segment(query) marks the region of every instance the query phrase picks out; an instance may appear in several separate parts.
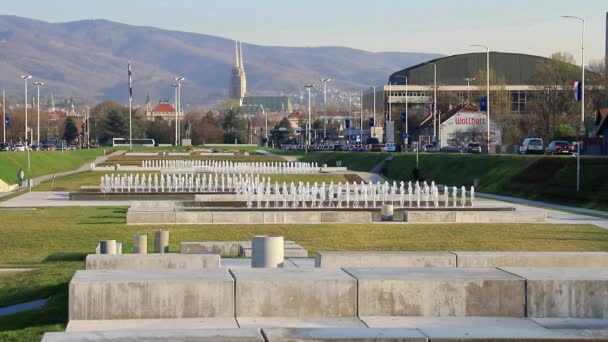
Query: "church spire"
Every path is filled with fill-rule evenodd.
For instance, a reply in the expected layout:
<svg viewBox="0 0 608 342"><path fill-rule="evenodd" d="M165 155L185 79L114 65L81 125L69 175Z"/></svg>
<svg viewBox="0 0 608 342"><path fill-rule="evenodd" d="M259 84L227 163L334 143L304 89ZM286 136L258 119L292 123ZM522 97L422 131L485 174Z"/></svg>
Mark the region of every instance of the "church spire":
<svg viewBox="0 0 608 342"><path fill-rule="evenodd" d="M235 40L235 68L239 68L240 67L239 50L238 42L239 41Z"/></svg>
<svg viewBox="0 0 608 342"><path fill-rule="evenodd" d="M243 57L242 48L242 43L243 42L239 41L239 67L243 69L244 69Z"/></svg>

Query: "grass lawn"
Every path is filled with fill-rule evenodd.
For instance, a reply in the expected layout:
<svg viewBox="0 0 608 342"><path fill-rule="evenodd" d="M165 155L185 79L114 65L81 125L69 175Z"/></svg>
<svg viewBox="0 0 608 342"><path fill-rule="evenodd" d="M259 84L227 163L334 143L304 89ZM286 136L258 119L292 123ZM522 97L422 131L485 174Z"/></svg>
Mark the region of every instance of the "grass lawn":
<svg viewBox="0 0 608 342"><path fill-rule="evenodd" d="M23 169L27 178L40 176L48 174L68 171L77 169L89 162L91 162L98 157L103 156L103 149L82 149L84 150L66 151L40 151L30 152L30 156L31 176L28 172L28 153L24 152L0 152L0 179L12 184L18 183L17 174L19 169ZM110 153L110 149L106 149L106 153Z"/></svg>
<svg viewBox="0 0 608 342"><path fill-rule="evenodd" d="M91 186L98 186L100 181L100 177L112 174L155 174L155 172L93 172L89 171L58 178L53 181L51 180L44 182L39 185L34 187L32 191L75 191L86 185ZM312 183L316 182L320 184L322 182L328 183L332 182L336 183L340 182L344 183L347 181L344 175L338 174L310 174L300 175L278 174L264 174L259 177L271 178L271 182L297 182L299 181Z"/></svg>
<svg viewBox="0 0 608 342"><path fill-rule="evenodd" d="M178 251L180 241L230 240L248 240L255 234L277 234L301 244L312 254L319 250L413 250L424 251L441 250L572 251L608 251L608 231L589 225L507 224L488 225L474 224L418 225L414 224L366 225L362 224L326 225L232 225L126 226L125 221L126 208L65 207L61 208L41 208L35 211L0 211L0 233L3 237L0 253L0 267L35 267L36 271L26 273L0 274L0 307L43 298L50 298L50 302L42 309L0 318L0 341L38 341L42 332L64 329L67 321L67 285L75 270L82 269L85 255L93 251L98 241L104 239L115 239L124 242L124 252L132 252L132 236L136 233L148 233L149 249L153 249L153 231L161 228L171 230L171 250Z"/></svg>

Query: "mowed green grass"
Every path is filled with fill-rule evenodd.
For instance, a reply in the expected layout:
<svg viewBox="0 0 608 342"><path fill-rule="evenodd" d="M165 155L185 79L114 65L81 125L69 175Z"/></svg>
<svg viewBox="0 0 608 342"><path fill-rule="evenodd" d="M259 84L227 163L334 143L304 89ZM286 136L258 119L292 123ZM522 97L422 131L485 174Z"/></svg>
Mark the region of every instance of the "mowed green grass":
<svg viewBox="0 0 608 342"><path fill-rule="evenodd" d="M35 267L36 271L24 273L0 274L0 307L43 298L50 298L50 302L42 309L0 318L0 341L38 341L44 331L64 330L67 319L68 283L75 271L83 268L86 254L93 252L99 240L116 239L124 243L124 252L132 252L132 236L137 233L148 234L149 250L153 249L153 232L158 229L168 229L171 233L171 250L178 252L180 241L233 240L249 240L253 235L266 234L281 235L302 245L309 250L310 255L319 250L390 250L431 251L464 250L539 251L608 251L608 231L589 225L507 224L492 225L476 224L448 224L442 225L406 224L272 225L208 225L129 226L125 224L126 208L66 207L62 208L40 208L34 211L0 211L0 233L3 238L0 250L0 267Z"/></svg>
<svg viewBox="0 0 608 342"><path fill-rule="evenodd" d="M27 178L68 171L77 169L103 155L104 149L82 149L84 150L66 151L38 151L30 152L30 164L31 176L28 172L28 163L27 152L0 152L0 178L10 184L14 184L18 182L17 174L19 169L23 169ZM106 150L109 154L112 150Z"/></svg>
<svg viewBox="0 0 608 342"><path fill-rule="evenodd" d="M39 185L34 187L32 191L75 191L79 189L83 186L99 186L101 176L116 174L114 175L144 174L159 174L156 172L97 172L87 171L43 182ZM328 184L332 182L336 183L340 182L344 183L348 180L342 174L308 174L300 175L278 174L261 174L260 178L270 179L271 182L288 183L301 181L305 183L308 182L312 184L316 182L320 184L324 182Z"/></svg>

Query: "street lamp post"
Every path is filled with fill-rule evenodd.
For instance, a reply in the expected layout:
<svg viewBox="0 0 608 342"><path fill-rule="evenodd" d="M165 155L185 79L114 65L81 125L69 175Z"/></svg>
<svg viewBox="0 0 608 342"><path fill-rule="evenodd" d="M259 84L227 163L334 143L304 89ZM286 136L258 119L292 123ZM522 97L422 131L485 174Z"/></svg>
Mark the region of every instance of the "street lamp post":
<svg viewBox="0 0 608 342"><path fill-rule="evenodd" d="M487 119L486 117L487 125L486 139L487 149L487 153L490 154L490 50L488 46L482 45L471 45L471 47L478 47L486 49L486 68L487 66L486 75L486 80L487 82L486 87L486 91Z"/></svg>
<svg viewBox="0 0 608 342"><path fill-rule="evenodd" d="M24 80L24 84L25 102L24 100L25 108L25 122L24 127L25 125L24 132L25 132L24 137L24 145L27 146L27 138L28 132L27 134L28 128L28 115L27 110L28 104L27 97L28 99L27 84L27 80L33 77L30 75L22 75L20 78Z"/></svg>
<svg viewBox="0 0 608 342"><path fill-rule="evenodd" d="M372 137L376 137L376 129L375 129L377 124L376 119L376 86L372 86L373 96L373 121L374 125L371 127L370 128L370 134Z"/></svg>
<svg viewBox="0 0 608 342"><path fill-rule="evenodd" d="M266 143L266 147L270 146L269 145L269 141L268 126L268 112L266 108L262 106L262 110L264 115L265 115L265 127Z"/></svg>
<svg viewBox="0 0 608 342"><path fill-rule="evenodd" d="M40 86L44 85L44 83L38 81L33 84L37 86L37 145L40 146Z"/></svg>
<svg viewBox="0 0 608 342"><path fill-rule="evenodd" d="M467 81L467 102L470 102L470 82L476 80L476 78L468 78L470 77L464 79Z"/></svg>
<svg viewBox="0 0 608 342"><path fill-rule="evenodd" d="M176 136L177 142L176 146L182 145L181 144L181 125L180 121L181 111L181 82L186 78L182 77L176 77L175 80L177 83L177 94L176 99L177 97L176 103L177 101L176 116Z"/></svg>
<svg viewBox="0 0 608 342"><path fill-rule="evenodd" d="M3 143L6 143L6 118L5 99L5 91L3 88L2 92L3 110L3 120L2 124L3 130Z"/></svg>
<svg viewBox="0 0 608 342"><path fill-rule="evenodd" d="M175 101L174 99L175 107L175 141L174 143L177 148L178 144L178 138L179 140L178 131L178 84L174 83L174 84L170 85L175 88L175 94L174 92Z"/></svg>
<svg viewBox="0 0 608 342"><path fill-rule="evenodd" d="M308 149L308 145L310 144L311 138L311 129L312 125L311 120L311 91L313 87L314 89L314 85L310 84L311 85L305 85L305 87L308 91L308 113L307 134L307 140L305 143L305 148L306 154Z"/></svg>
<svg viewBox="0 0 608 342"><path fill-rule="evenodd" d="M584 116L585 102L585 72L584 49L584 43L585 23L585 19L575 16L562 16L562 18L578 20L582 24L581 39L581 67L582 71L581 88L581 118L579 135L579 139L577 151L577 178L576 191L579 192L580 190L580 146L582 142L585 131Z"/></svg>
<svg viewBox="0 0 608 342"><path fill-rule="evenodd" d="M324 117L323 122L324 120L323 129L323 136L324 142L326 139L326 132L327 120L326 115L327 105L326 107L327 101L326 94L327 96L327 82L331 82L331 78L323 78L319 80L324 83L323 84L324 88L323 87L324 95Z"/></svg>
<svg viewBox="0 0 608 342"><path fill-rule="evenodd" d="M434 84L433 111L432 116L433 114L433 133L434 139L435 144L437 144L437 125L436 121L437 113L437 70L436 65L437 64L433 63L434 71Z"/></svg>
<svg viewBox="0 0 608 342"><path fill-rule="evenodd" d="M359 127L360 135L360 142L363 142L363 92L361 89L360 94L360 123Z"/></svg>

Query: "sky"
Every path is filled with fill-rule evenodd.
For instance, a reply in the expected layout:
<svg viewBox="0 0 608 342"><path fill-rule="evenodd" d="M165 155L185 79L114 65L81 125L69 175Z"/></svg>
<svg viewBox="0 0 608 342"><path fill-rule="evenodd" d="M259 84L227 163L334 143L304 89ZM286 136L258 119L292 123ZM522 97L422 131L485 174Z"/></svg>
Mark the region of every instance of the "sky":
<svg viewBox="0 0 608 342"><path fill-rule="evenodd" d="M0 9L0 13L56 22L62 22L87 19L105 19L133 25L152 26L167 29L200 33L241 40L252 44L286 46L343 46L376 52L387 51L441 53L447 55L477 51L471 44L486 44L493 51L525 53L546 56L558 51L571 52L580 63L582 26L579 21L560 18L561 14L585 18L585 62L604 58L606 24L607 0L347 0L156 0L32 0L28 1L6 1Z"/></svg>

